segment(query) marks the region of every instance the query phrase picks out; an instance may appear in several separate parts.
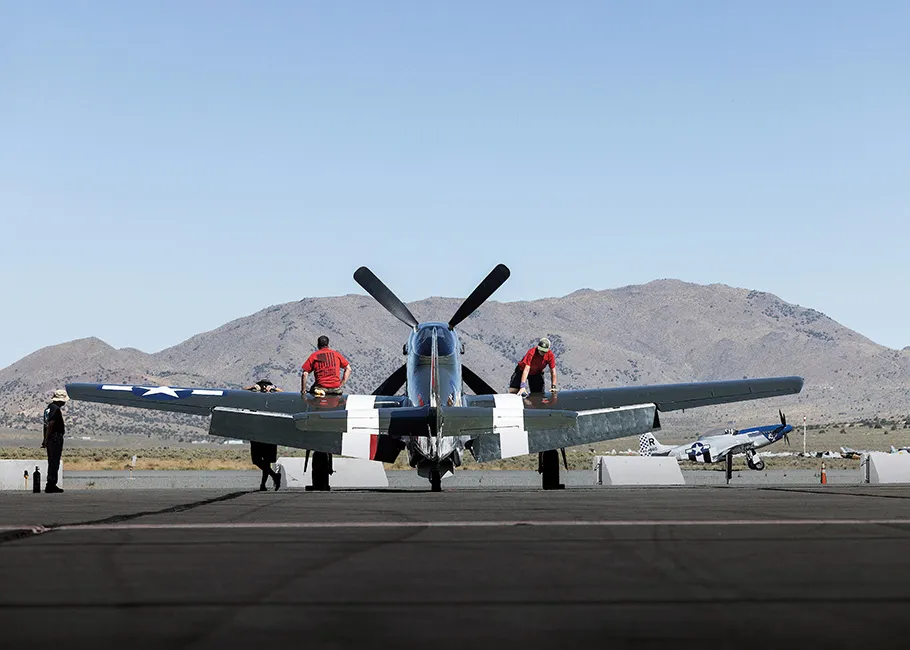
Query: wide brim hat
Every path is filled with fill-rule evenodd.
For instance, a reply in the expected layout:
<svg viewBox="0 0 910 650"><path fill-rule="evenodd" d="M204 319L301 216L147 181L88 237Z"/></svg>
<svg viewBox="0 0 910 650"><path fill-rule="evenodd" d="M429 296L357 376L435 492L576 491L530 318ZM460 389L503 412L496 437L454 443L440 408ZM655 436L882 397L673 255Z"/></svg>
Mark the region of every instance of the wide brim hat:
<svg viewBox="0 0 910 650"><path fill-rule="evenodd" d="M67 402L69 399L68 395L64 389L57 389L54 393L51 401L56 402Z"/></svg>

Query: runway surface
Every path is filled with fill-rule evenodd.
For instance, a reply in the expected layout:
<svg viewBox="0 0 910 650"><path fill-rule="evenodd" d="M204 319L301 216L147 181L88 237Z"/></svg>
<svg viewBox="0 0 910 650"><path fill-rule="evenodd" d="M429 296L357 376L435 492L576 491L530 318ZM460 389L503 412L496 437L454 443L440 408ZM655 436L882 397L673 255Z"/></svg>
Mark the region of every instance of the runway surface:
<svg viewBox="0 0 910 650"><path fill-rule="evenodd" d="M560 491L467 489L434 494L423 491L244 492L219 490L73 491L60 495L0 493L0 628L5 646L175 648L278 647L290 643L306 648L486 648L661 647L784 648L906 647L905 615L910 597L910 487L828 486L777 488L714 487L581 489Z"/></svg>
<svg viewBox="0 0 910 650"><path fill-rule="evenodd" d="M213 471L173 470L153 470L128 472L123 470L95 470L91 471L64 471L63 485L64 489L92 489L96 490L119 489L141 490L158 489L187 489L210 488L246 490L259 485L260 471L217 470ZM534 488L540 485L540 476L536 471L522 470L470 470L460 471L442 481L444 489L479 488ZM734 471L731 485L777 486L782 485L818 485L820 481L819 470L784 469L759 471ZM681 470L687 485L725 485L725 475L721 467L716 470ZM389 487L426 489L428 481L412 470L388 470ZM827 470L827 481L833 485L857 485L862 483L861 472L857 469ZM570 487L594 486L595 475L592 470L562 471L560 480Z"/></svg>

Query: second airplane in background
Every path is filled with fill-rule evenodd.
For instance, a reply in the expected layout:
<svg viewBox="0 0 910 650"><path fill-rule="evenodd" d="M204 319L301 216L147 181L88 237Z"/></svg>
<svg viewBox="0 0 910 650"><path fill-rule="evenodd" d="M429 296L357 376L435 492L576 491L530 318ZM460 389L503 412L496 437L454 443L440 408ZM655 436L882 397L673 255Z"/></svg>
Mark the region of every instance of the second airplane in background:
<svg viewBox="0 0 910 650"><path fill-rule="evenodd" d="M746 453L748 468L760 471L766 466L756 450L785 438L789 446L789 433L793 427L787 424L784 414L779 411L780 424L755 427L741 430L729 429L716 433L710 433L700 436L697 441L677 446L660 444L651 432L640 435L640 455L645 456L669 456L694 462L712 463L723 461L728 454Z"/></svg>

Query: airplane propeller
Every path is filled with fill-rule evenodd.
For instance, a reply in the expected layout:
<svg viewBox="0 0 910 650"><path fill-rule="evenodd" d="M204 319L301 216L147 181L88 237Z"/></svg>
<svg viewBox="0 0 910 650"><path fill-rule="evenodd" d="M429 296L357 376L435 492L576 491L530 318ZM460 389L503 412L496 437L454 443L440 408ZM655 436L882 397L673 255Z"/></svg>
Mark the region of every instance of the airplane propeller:
<svg viewBox="0 0 910 650"><path fill-rule="evenodd" d="M354 280L394 316L410 327L415 329L418 324L417 320L401 300L380 280L367 267L363 266L354 271Z"/></svg>
<svg viewBox="0 0 910 650"><path fill-rule="evenodd" d="M468 367L462 364L462 378L465 384L477 395L493 395L498 392L488 384Z"/></svg>
<svg viewBox="0 0 910 650"><path fill-rule="evenodd" d="M449 321L449 328L452 329L470 315L490 297L510 276L510 270L503 264L498 264L475 289L461 305Z"/></svg>
<svg viewBox="0 0 910 650"><path fill-rule="evenodd" d="M394 316L411 328L415 328L420 324L404 303L367 267L363 266L354 271L354 280ZM503 264L498 264L463 302L447 324L451 330L475 311L510 277L510 270ZM407 377L406 366L402 366L394 372L374 391L373 395L385 395L394 394L405 384ZM467 367L462 366L463 380L475 394L495 394L496 390Z"/></svg>
<svg viewBox="0 0 910 650"><path fill-rule="evenodd" d="M372 395L393 395L397 393L407 381L407 365L405 364L397 369L388 377L382 382L382 384L373 391Z"/></svg>
<svg viewBox="0 0 910 650"><path fill-rule="evenodd" d="M779 414L781 422L781 427L782 429L786 427L786 420L785 416L779 408ZM788 447L791 446L788 433L784 433L784 437L787 443Z"/></svg>

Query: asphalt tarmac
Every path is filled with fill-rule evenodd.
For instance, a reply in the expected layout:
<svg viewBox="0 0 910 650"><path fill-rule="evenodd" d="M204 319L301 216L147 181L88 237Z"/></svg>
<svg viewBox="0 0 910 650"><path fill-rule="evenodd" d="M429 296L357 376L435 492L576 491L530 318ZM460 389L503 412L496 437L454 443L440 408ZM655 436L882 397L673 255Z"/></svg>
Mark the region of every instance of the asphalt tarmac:
<svg viewBox="0 0 910 650"><path fill-rule="evenodd" d="M223 470L207 471L179 470L156 470L127 472L122 470L95 470L91 471L64 471L63 486L65 490L91 490L125 489L135 490L215 488L229 490L245 490L258 486L262 474L258 471ZM519 470L471 470L457 472L452 476L443 479L443 489L482 488L535 488L540 486L541 478L537 471ZM776 486L785 485L819 485L820 479L819 472L814 470L788 469L759 471L734 471L730 485ZM686 485L725 485L725 474L721 467L716 470L682 470ZM387 474L390 487L426 489L428 481L412 470L389 470ZM592 470L572 470L560 472L560 481L571 487L594 486L595 476ZM861 474L858 469L827 470L828 484L855 485L862 483Z"/></svg>
<svg viewBox="0 0 910 650"><path fill-rule="evenodd" d="M0 637L3 647L76 648L308 648L647 648L804 648L907 647L906 615L910 591L910 486L826 486L796 487L582 488L562 491L465 489L437 494L414 490L253 493L221 490L81 490L52 495L12 492L0 494Z"/></svg>

